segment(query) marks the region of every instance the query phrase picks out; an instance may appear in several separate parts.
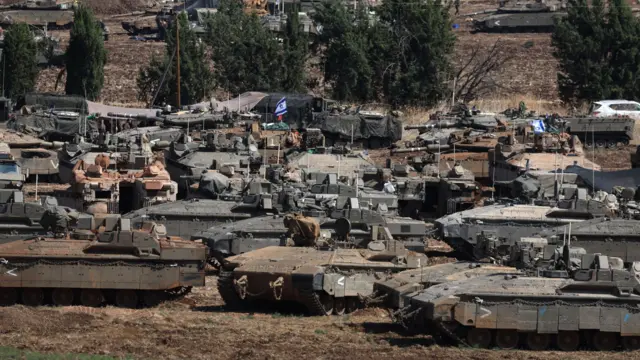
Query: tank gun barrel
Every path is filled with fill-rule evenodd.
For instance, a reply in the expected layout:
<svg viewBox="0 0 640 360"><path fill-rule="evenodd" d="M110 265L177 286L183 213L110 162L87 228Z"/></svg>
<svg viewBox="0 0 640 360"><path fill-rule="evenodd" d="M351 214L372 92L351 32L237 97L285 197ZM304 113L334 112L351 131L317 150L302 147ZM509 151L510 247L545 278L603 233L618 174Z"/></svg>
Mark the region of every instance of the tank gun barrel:
<svg viewBox="0 0 640 360"><path fill-rule="evenodd" d="M405 148L399 149L392 149L390 154L408 153L412 152L429 151L436 151L440 150L441 151L450 149L450 145L445 145L431 144L426 146L420 147Z"/></svg>
<svg viewBox="0 0 640 360"><path fill-rule="evenodd" d="M426 131L434 129L447 128L453 128L458 126L458 122L450 120L440 120L436 123L434 123L415 125L408 125L403 128L406 130L413 130Z"/></svg>

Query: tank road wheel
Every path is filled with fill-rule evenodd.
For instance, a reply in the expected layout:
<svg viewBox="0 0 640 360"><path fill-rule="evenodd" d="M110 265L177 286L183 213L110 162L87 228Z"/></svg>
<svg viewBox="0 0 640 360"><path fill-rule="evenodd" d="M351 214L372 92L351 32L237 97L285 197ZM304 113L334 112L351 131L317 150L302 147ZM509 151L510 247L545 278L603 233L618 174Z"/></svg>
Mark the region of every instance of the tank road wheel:
<svg viewBox="0 0 640 360"><path fill-rule="evenodd" d="M472 328L467 335L467 340L468 344L472 347L479 348L487 348L490 346L492 338L490 329Z"/></svg>
<svg viewBox="0 0 640 360"><path fill-rule="evenodd" d="M167 300L167 294L163 291L145 291L143 294L143 299L142 299L145 305L149 307L154 307Z"/></svg>
<svg viewBox="0 0 640 360"><path fill-rule="evenodd" d="M138 297L137 293L133 290L118 290L116 293L115 302L118 307L127 308L136 308L138 304Z"/></svg>
<svg viewBox="0 0 640 360"><path fill-rule="evenodd" d="M615 349L618 345L618 337L616 333L608 332L603 332L599 331L601 332L596 332L593 336L593 345L596 350L605 351L611 351Z"/></svg>
<svg viewBox="0 0 640 360"><path fill-rule="evenodd" d="M633 351L635 350L639 350L640 348L640 337L636 336L624 336L626 337L622 337L622 343L625 350Z"/></svg>
<svg viewBox="0 0 640 360"><path fill-rule="evenodd" d="M82 305L90 307L98 307L103 303L104 299L103 295L101 291L97 289L82 289L80 296L80 301Z"/></svg>
<svg viewBox="0 0 640 360"><path fill-rule="evenodd" d="M334 311L335 315L344 315L346 311L346 298L344 297L338 297L334 298Z"/></svg>
<svg viewBox="0 0 640 360"><path fill-rule="evenodd" d="M334 297L322 291L319 295L319 299L323 309L325 315L330 315L333 313L334 307Z"/></svg>
<svg viewBox="0 0 640 360"><path fill-rule="evenodd" d="M0 288L0 306L8 306L12 305L16 303L18 299L18 294L16 289L14 288Z"/></svg>
<svg viewBox="0 0 640 360"><path fill-rule="evenodd" d="M52 300L54 305L61 306L69 306L73 304L74 294L72 289L62 288L57 288L52 291Z"/></svg>
<svg viewBox="0 0 640 360"><path fill-rule="evenodd" d="M559 349L563 351L573 351L577 350L580 344L580 336L578 332L562 331L558 333L556 340L556 344Z"/></svg>
<svg viewBox="0 0 640 360"><path fill-rule="evenodd" d="M357 310L358 308L358 298L354 297L347 297L346 300L346 313L351 313Z"/></svg>
<svg viewBox="0 0 640 360"><path fill-rule="evenodd" d="M23 288L21 298L23 304L29 306L39 306L43 304L44 300L44 292L39 288Z"/></svg>
<svg viewBox="0 0 640 360"><path fill-rule="evenodd" d="M502 329L497 331L496 336L496 345L502 349L513 349L517 347L519 340L519 335L517 331L508 329Z"/></svg>
<svg viewBox="0 0 640 360"><path fill-rule="evenodd" d="M585 144L586 148L591 149L593 148L593 142L591 140L587 140L586 142L585 140Z"/></svg>
<svg viewBox="0 0 640 360"><path fill-rule="evenodd" d="M613 140L610 140L606 142L606 144L607 148L611 149L615 149L617 146L617 141Z"/></svg>
<svg viewBox="0 0 640 360"><path fill-rule="evenodd" d="M533 332L532 333L528 333L527 338L527 344L530 349L535 351L544 350L549 347L550 341L548 334L541 334Z"/></svg>
<svg viewBox="0 0 640 360"><path fill-rule="evenodd" d="M606 141L602 139L599 139L595 141L595 144L596 148L600 148L601 149L605 147L606 145Z"/></svg>

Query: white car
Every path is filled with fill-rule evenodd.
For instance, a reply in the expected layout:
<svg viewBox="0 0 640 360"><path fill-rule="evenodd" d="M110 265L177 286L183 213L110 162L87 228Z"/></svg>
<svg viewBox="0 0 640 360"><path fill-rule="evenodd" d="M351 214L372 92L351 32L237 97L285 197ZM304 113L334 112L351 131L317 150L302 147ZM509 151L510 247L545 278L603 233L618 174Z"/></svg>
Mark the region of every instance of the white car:
<svg viewBox="0 0 640 360"><path fill-rule="evenodd" d="M591 116L598 117L625 116L635 119L640 119L640 103L634 101L622 100L601 100L603 101L594 102L591 106L589 112Z"/></svg>

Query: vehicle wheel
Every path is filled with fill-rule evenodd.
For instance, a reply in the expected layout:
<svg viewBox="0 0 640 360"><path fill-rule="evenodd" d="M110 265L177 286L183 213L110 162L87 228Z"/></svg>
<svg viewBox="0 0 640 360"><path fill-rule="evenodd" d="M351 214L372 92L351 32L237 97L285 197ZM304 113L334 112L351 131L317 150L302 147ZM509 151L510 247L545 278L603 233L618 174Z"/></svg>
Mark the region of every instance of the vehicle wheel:
<svg viewBox="0 0 640 360"><path fill-rule="evenodd" d="M473 328L467 333L467 340L468 344L472 347L479 348L488 348L491 343L491 331L487 329Z"/></svg>
<svg viewBox="0 0 640 360"><path fill-rule="evenodd" d="M359 301L358 300L356 297L347 297L346 300L346 313L351 313L357 310L358 308Z"/></svg>
<svg viewBox="0 0 640 360"><path fill-rule="evenodd" d="M334 297L326 293L323 292L319 294L321 304L322 304L325 315L330 315L333 313L334 307Z"/></svg>
<svg viewBox="0 0 640 360"><path fill-rule="evenodd" d="M165 301L166 301L167 297L166 293L163 291L146 291L143 295L143 301L146 306L150 307L154 307Z"/></svg>
<svg viewBox="0 0 640 360"><path fill-rule="evenodd" d="M97 289L82 289L80 297L80 301L82 305L90 307L98 307L103 303L104 299L103 295L101 291Z"/></svg>
<svg viewBox="0 0 640 360"><path fill-rule="evenodd" d="M18 298L18 294L16 289L14 288L0 288L0 306L8 306L13 305L17 302Z"/></svg>
<svg viewBox="0 0 640 360"><path fill-rule="evenodd" d="M596 148L604 148L606 145L606 141L604 140L598 139L600 140L596 140L595 143Z"/></svg>
<svg viewBox="0 0 640 360"><path fill-rule="evenodd" d="M609 141L607 141L606 144L607 148L612 149L616 148L617 146L617 141L611 140Z"/></svg>
<svg viewBox="0 0 640 360"><path fill-rule="evenodd" d="M578 332L565 331L563 332L559 332L556 339L556 344L559 349L563 351L574 351L578 349L580 342L580 336Z"/></svg>
<svg viewBox="0 0 640 360"><path fill-rule="evenodd" d="M138 304L138 297L137 293L133 290L118 290L116 293L115 302L118 307L127 308L136 308Z"/></svg>
<svg viewBox="0 0 640 360"><path fill-rule="evenodd" d="M591 149L593 148L593 142L589 140L588 141L584 141L586 142L584 143L586 148Z"/></svg>
<svg viewBox="0 0 640 360"><path fill-rule="evenodd" d="M26 288L22 290L22 304L29 306L39 306L43 304L44 300L44 292L39 288Z"/></svg>
<svg viewBox="0 0 640 360"><path fill-rule="evenodd" d="M527 335L527 344L530 349L536 351L543 350L549 347L550 340L548 334L541 334L533 332Z"/></svg>
<svg viewBox="0 0 640 360"><path fill-rule="evenodd" d="M74 294L72 289L61 288L57 288L52 291L52 300L54 305L61 306L69 306L73 304Z"/></svg>
<svg viewBox="0 0 640 360"><path fill-rule="evenodd" d="M636 350L640 350L640 337L636 336L624 336L626 337L622 337L622 343L625 350L633 351Z"/></svg>
<svg viewBox="0 0 640 360"><path fill-rule="evenodd" d="M496 336L496 344L499 348L504 349L513 349L517 347L519 340L519 333L515 330L506 329L502 329L497 331Z"/></svg>
<svg viewBox="0 0 640 360"><path fill-rule="evenodd" d="M600 332L595 333L593 337L593 344L595 349L602 351L611 351L615 349L618 345L618 338L617 334L610 332Z"/></svg>
<svg viewBox="0 0 640 360"><path fill-rule="evenodd" d="M334 298L334 311L335 315L344 315L346 310L346 298L344 297L338 297Z"/></svg>
<svg viewBox="0 0 640 360"><path fill-rule="evenodd" d="M630 142L629 139L625 139L627 138L623 139L620 141L624 146L628 146Z"/></svg>

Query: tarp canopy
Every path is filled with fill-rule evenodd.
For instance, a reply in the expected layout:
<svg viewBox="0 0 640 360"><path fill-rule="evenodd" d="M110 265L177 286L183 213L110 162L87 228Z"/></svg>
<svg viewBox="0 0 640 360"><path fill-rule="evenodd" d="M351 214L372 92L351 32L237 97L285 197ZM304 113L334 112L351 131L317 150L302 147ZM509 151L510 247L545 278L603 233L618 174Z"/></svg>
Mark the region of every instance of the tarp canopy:
<svg viewBox="0 0 640 360"><path fill-rule="evenodd" d="M388 138L393 142L400 140L402 136L402 123L400 119L392 116L387 116L380 118L374 118L357 114L338 114L320 113L315 116L313 121L306 126L309 128L317 128L326 133L331 133L336 134L345 139L350 139L353 133L354 140L367 139L374 137L383 138Z"/></svg>
<svg viewBox="0 0 640 360"><path fill-rule="evenodd" d="M87 103L83 97L49 93L29 93L25 95L24 101L24 105L31 106L39 106L48 109L71 111L82 113L86 113L87 107Z"/></svg>
<svg viewBox="0 0 640 360"><path fill-rule="evenodd" d="M134 116L145 115L143 116L153 117L157 115L158 109L136 108L120 107L116 106L112 106L86 100L87 108L89 114L94 114L98 113L105 117L109 113L111 113Z"/></svg>
<svg viewBox="0 0 640 360"><path fill-rule="evenodd" d="M588 187L593 187L595 179L595 191L601 190L610 193L612 192L614 187L619 186L627 188L632 188L636 189L640 184L640 168L628 169L629 170L609 171L605 172L601 171L596 171L578 166L569 166L564 172L577 174Z"/></svg>

